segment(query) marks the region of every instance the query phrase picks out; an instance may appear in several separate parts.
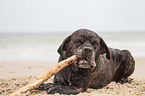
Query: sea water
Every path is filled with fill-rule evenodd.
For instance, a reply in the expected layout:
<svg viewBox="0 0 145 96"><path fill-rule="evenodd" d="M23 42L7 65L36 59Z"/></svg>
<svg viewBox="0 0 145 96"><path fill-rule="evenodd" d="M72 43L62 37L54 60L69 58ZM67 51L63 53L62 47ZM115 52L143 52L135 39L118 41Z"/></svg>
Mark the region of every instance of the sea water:
<svg viewBox="0 0 145 96"><path fill-rule="evenodd" d="M0 61L7 61L26 60L57 60L59 57L59 53L58 55L57 50L63 41L70 33L0 33ZM106 32L101 33L98 33L104 40L106 43L108 47L122 49L120 50L126 49L130 51L134 57L141 57L145 56L145 32L113 32Z"/></svg>

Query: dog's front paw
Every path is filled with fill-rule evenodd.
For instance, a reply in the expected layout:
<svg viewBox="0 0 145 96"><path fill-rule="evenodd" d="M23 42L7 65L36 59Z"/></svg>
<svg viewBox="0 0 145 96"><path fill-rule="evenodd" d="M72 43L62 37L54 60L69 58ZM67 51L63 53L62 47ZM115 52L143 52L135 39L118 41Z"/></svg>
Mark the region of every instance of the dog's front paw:
<svg viewBox="0 0 145 96"><path fill-rule="evenodd" d="M43 84L42 84L37 88L35 89L38 90L46 90L54 86L54 84L50 83L45 84L44 82Z"/></svg>
<svg viewBox="0 0 145 96"><path fill-rule="evenodd" d="M37 89L38 90L44 90L49 94L56 94L54 93L65 94L69 95L72 94L76 94L82 91L83 91L82 88L77 89L77 88L69 86L55 85L51 83L44 84L44 83L40 85Z"/></svg>
<svg viewBox="0 0 145 96"><path fill-rule="evenodd" d="M45 91L49 94L55 94L56 93L63 94L63 92L59 86L52 86L50 87Z"/></svg>

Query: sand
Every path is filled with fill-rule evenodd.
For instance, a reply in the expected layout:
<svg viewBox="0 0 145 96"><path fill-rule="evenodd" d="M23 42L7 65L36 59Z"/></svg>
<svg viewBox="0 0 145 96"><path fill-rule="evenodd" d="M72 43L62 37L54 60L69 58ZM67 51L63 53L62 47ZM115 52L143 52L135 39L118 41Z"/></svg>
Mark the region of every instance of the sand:
<svg viewBox="0 0 145 96"><path fill-rule="evenodd" d="M30 82L32 81L38 76L42 74L46 71L51 67L58 63L56 62L58 61L0 61L0 95L4 96L7 95L24 86ZM142 58L135 58L136 62L136 65L134 73L129 77L131 83L130 84L128 83L123 84L112 82L106 86L100 89L93 89L87 88L89 89L85 92L77 94L77 96L85 96L83 95L92 96L98 95L101 96L123 96L121 95L128 96L145 96L145 65L144 63L145 57L140 57ZM46 96L44 95L48 96L45 91L39 91L33 90L21 95L22 96ZM53 81L53 77L52 77L46 82L51 82ZM58 93L53 95L54 96L54 95L58 96L59 95Z"/></svg>

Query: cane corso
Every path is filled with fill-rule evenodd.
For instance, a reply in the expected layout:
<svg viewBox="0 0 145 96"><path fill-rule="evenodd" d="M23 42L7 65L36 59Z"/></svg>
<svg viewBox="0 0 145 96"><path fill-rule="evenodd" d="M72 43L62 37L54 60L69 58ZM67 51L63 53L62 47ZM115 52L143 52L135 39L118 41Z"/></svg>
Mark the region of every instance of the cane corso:
<svg viewBox="0 0 145 96"><path fill-rule="evenodd" d="M77 55L78 59L68 66L63 69L55 75L53 83L44 84L40 85L38 89L42 90L46 90L48 94L60 93L61 94L76 94L80 92L83 92L87 90L87 88L93 88L97 89L102 87L108 84L112 81L120 82L122 83L127 82L128 76L130 76L133 72L135 68L135 61L132 56L130 52L127 50L122 50L109 48L101 37L94 32L90 30L85 29L81 29L76 31L65 39L58 49L58 53L60 54L59 62L73 55Z"/></svg>

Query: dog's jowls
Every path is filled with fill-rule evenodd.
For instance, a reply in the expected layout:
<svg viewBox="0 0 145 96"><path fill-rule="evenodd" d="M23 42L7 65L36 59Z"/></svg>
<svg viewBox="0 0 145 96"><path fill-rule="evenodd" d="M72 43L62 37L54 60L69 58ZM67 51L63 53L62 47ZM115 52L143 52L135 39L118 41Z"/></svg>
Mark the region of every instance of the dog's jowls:
<svg viewBox="0 0 145 96"><path fill-rule="evenodd" d="M83 92L87 90L87 88L100 88L108 84L112 81L120 82L122 83L127 82L127 78L133 73L135 66L135 62L132 56L128 50L122 50L114 49L107 47L107 46L103 39L94 32L90 30L84 29L80 29L75 32L66 38L60 46L58 50L58 52L60 55L59 61L61 61L73 55L75 55L79 58L77 60L56 74L54 78L54 83L52 84L53 83L44 84L40 85L38 89L46 90L49 94L59 93L62 94L76 94L80 92Z"/></svg>

